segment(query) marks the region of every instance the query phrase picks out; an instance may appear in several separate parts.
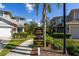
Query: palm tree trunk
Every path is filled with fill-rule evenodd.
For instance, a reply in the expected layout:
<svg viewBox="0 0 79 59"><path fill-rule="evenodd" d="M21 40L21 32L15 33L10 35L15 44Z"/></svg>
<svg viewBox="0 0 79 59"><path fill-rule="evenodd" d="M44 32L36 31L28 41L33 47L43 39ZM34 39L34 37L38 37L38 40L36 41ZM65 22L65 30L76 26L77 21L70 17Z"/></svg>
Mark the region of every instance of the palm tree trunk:
<svg viewBox="0 0 79 59"><path fill-rule="evenodd" d="M43 5L43 9L44 21L43 25L44 25L43 31L44 37L44 47L46 47L46 4Z"/></svg>

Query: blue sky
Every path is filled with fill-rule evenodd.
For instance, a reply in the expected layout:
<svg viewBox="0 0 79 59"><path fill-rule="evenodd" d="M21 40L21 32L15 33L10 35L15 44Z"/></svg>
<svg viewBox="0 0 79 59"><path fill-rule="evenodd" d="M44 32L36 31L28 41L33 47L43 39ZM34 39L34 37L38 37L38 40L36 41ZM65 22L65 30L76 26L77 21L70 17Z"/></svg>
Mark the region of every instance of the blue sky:
<svg viewBox="0 0 79 59"><path fill-rule="evenodd" d="M32 20L32 19L36 21L36 22L40 22L42 15L42 4L40 4L38 13L38 17L36 16L34 8L31 7L35 7L30 5L31 4L27 4L23 3L25 4L21 3L2 3L4 4L0 4L0 9L11 11L14 16L20 16L25 18L26 22ZM62 16L63 14L63 6L62 6L59 8L57 7L55 3L53 4L51 4L52 12L47 14L49 15L48 16L50 19L56 16ZM70 12L72 8L73 9L79 8L79 4L75 3L76 4L67 4L66 9L67 14L66 12L67 16Z"/></svg>

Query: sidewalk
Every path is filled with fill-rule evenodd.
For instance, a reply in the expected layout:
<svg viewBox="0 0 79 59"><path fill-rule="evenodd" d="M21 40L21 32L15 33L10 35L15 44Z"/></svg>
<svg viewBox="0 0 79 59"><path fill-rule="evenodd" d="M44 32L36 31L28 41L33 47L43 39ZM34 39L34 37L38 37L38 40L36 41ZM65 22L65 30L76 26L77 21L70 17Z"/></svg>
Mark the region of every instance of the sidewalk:
<svg viewBox="0 0 79 59"><path fill-rule="evenodd" d="M32 50L33 40L34 39L30 39L24 42L19 46L12 50L11 49L11 53L10 51L6 56L30 56Z"/></svg>

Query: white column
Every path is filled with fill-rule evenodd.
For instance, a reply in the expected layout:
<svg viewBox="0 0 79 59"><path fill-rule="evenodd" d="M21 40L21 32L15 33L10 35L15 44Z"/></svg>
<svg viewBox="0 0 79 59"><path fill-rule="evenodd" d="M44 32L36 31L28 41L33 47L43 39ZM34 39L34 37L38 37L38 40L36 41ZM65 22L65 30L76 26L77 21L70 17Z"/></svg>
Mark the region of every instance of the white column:
<svg viewBox="0 0 79 59"><path fill-rule="evenodd" d="M5 17L5 15L3 11L3 16L1 17Z"/></svg>
<svg viewBox="0 0 79 59"><path fill-rule="evenodd" d="M24 33L24 29L23 27L23 31Z"/></svg>

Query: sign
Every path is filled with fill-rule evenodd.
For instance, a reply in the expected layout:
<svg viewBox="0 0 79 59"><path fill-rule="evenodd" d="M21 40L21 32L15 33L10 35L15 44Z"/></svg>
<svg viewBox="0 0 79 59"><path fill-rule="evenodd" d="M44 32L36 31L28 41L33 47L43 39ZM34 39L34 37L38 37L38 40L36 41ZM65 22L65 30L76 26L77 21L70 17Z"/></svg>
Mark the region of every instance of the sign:
<svg viewBox="0 0 79 59"><path fill-rule="evenodd" d="M43 29L40 27L36 28L35 29L35 35L43 35Z"/></svg>
<svg viewBox="0 0 79 59"><path fill-rule="evenodd" d="M44 47L44 42L43 38L40 38L41 36L40 37L38 36L34 38L34 47Z"/></svg>
<svg viewBox="0 0 79 59"><path fill-rule="evenodd" d="M36 28L35 29L35 33L36 37L34 39L34 47L44 47L44 42L43 33L43 29L40 27Z"/></svg>

